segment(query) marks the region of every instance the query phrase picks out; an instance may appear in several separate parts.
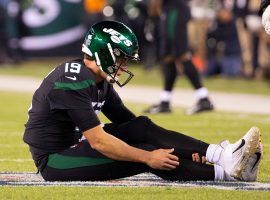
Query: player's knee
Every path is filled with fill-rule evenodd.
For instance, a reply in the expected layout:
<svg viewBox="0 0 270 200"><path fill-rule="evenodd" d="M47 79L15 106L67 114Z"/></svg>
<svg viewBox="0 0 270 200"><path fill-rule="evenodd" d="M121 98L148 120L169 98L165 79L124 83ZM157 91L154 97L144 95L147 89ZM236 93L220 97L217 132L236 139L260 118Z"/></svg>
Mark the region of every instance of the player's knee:
<svg viewBox="0 0 270 200"><path fill-rule="evenodd" d="M151 123L150 117L149 119L147 116L139 116L134 119L140 123L145 124L145 125Z"/></svg>
<svg viewBox="0 0 270 200"><path fill-rule="evenodd" d="M163 58L162 56L161 62L165 64L170 64L175 62L175 57L173 56L164 56Z"/></svg>
<svg viewBox="0 0 270 200"><path fill-rule="evenodd" d="M192 59L192 56L190 52L185 52L187 53L184 53L176 60L180 62L184 62L188 61Z"/></svg>

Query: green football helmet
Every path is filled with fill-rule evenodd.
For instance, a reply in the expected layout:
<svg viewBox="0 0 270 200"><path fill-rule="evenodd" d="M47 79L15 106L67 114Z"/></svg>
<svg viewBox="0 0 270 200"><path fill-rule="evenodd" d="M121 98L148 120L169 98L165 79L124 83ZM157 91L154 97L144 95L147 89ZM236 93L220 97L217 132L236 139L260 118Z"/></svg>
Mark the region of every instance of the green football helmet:
<svg viewBox="0 0 270 200"><path fill-rule="evenodd" d="M108 74L107 80L112 83L117 83L121 87L128 83L134 75L124 66L129 60L139 60L138 51L138 42L136 36L131 29L122 23L114 21L103 21L93 25L87 33L84 42L82 46L82 52L88 55L91 59L95 60L96 64L100 67L101 70ZM127 76L121 84L118 76L118 70L121 70L121 74L123 71Z"/></svg>

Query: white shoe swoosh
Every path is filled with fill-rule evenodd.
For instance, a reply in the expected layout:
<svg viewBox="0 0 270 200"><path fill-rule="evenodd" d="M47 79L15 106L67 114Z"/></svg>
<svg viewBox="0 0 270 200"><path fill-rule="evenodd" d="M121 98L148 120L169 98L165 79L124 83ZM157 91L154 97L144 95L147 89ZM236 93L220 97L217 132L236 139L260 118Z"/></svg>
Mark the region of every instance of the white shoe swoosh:
<svg viewBox="0 0 270 200"><path fill-rule="evenodd" d="M76 76L64 76L67 78L75 81L76 80L77 80Z"/></svg>

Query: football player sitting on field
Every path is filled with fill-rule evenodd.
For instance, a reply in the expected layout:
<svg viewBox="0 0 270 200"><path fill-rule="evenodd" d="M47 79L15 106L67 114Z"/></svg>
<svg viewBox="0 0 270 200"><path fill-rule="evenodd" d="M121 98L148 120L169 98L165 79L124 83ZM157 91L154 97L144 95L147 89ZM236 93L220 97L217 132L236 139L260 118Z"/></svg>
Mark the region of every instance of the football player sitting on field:
<svg viewBox="0 0 270 200"><path fill-rule="evenodd" d="M128 61L133 60L138 60L138 41L132 30L122 23L113 21L102 21L92 26L86 35L82 48L83 58L64 62L58 66L45 77L39 88L35 91L29 111L29 118L27 122L23 139L29 146L34 161L43 178L47 181L85 181L108 180L126 177L145 172L150 172L166 180L175 181L208 180L218 180L231 181L235 180L248 181L256 181L262 153L262 146L260 142L260 133L258 128L253 127L239 140L232 144L226 140L218 144L210 144L177 132L165 129L155 124L146 116L137 116L126 107L113 87L114 82L120 86L124 86L133 77L133 73L128 70ZM101 111L112 123L101 124L98 116Z"/></svg>

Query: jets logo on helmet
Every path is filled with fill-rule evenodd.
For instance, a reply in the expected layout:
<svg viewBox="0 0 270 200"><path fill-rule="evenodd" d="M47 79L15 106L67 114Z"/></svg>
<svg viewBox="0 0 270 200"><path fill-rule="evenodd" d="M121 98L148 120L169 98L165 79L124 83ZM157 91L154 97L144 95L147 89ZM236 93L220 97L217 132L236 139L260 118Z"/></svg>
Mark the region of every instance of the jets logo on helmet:
<svg viewBox="0 0 270 200"><path fill-rule="evenodd" d="M118 32L111 28L110 29L106 28L104 28L103 31L111 35L111 37L110 37L113 42L116 43L121 43L119 42L123 41L125 45L129 47L129 46L133 45L131 44L133 43L124 36Z"/></svg>

